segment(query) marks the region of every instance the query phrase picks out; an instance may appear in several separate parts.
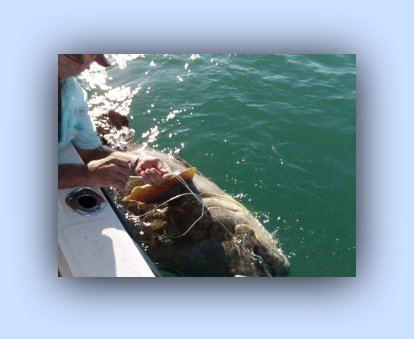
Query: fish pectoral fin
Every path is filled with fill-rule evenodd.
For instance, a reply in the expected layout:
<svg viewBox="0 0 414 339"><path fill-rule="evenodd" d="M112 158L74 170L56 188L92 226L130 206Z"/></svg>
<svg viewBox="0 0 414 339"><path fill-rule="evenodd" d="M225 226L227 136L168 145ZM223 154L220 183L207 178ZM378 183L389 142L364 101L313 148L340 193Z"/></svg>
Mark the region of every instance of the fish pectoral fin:
<svg viewBox="0 0 414 339"><path fill-rule="evenodd" d="M136 186L134 187L129 195L123 198L123 201L139 201L139 196L150 190L151 186L152 185L144 185L142 186Z"/></svg>
<svg viewBox="0 0 414 339"><path fill-rule="evenodd" d="M180 180L191 181L194 176L196 172L196 167L191 168L186 170L177 175L165 180L158 184L150 185L138 186L134 187L129 195L123 198L123 201L138 201L147 203L151 203L155 202L173 187L176 185L181 183ZM182 178L180 179L176 177Z"/></svg>

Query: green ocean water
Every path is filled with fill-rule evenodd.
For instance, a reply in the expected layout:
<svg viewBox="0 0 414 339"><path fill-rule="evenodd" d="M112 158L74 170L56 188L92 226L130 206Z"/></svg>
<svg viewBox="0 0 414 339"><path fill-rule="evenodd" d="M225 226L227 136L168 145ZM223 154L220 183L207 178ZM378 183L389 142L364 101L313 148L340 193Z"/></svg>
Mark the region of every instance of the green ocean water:
<svg viewBox="0 0 414 339"><path fill-rule="evenodd" d="M228 193L245 205L280 242L291 263L291 276L356 276L356 55L109 55L113 66L107 69L96 66L81 77L89 95L92 116L112 108L127 115L136 133L136 141L167 152L179 154Z"/></svg>

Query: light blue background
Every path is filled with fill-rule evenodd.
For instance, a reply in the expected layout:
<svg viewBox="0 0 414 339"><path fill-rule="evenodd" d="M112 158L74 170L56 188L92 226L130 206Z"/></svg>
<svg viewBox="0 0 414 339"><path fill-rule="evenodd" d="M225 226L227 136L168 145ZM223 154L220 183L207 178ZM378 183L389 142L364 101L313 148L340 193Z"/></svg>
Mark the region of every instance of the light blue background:
<svg viewBox="0 0 414 339"><path fill-rule="evenodd" d="M12 3L3 4L1 25L2 37L1 95L2 99L2 167L0 268L2 273L1 314L2 332L11 337L50 337L69 338L90 336L103 338L132 336L142 338L148 335L185 338L285 336L314 338L395 337L411 332L413 294L412 287L414 224L412 220L413 204L413 66L412 9L408 1L391 1L387 6L374 1L284 1L256 1L245 5L238 1L173 1L169 2L149 1L144 4L95 1ZM155 280L57 279L56 218L57 157L56 152L57 52L194 52L357 53L357 278L317 279L164 279Z"/></svg>

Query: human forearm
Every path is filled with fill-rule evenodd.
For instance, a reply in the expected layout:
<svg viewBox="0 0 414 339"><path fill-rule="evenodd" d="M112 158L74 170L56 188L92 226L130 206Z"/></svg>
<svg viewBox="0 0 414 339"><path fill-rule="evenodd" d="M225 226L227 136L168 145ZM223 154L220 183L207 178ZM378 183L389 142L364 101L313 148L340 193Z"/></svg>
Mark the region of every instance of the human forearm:
<svg viewBox="0 0 414 339"><path fill-rule="evenodd" d="M78 149L79 154L86 165L86 170L89 177L88 184L93 186L97 185L102 187L113 186L120 188L124 185L130 174L135 175L141 175L145 183L156 184L165 179L171 172L168 165L157 159L148 155L144 152L137 154L118 151L106 146L101 146L95 149L86 150L82 149ZM78 168L69 168L77 178L76 184L82 175L82 170ZM64 183L69 182L68 186L73 184L69 179L62 182ZM97 178L97 172L99 172L98 180L94 180ZM107 167L104 171L100 170ZM65 177L69 178L69 174ZM111 163L113 165L108 167Z"/></svg>
<svg viewBox="0 0 414 339"><path fill-rule="evenodd" d="M89 172L86 165L80 164L63 164L58 166L58 188L61 189L74 187L81 186L90 186L90 179Z"/></svg>
<svg viewBox="0 0 414 339"><path fill-rule="evenodd" d="M129 165L127 161L110 156L101 159L93 160L86 164L63 164L58 166L58 188L60 189L80 186L115 187L122 190L124 188L129 176Z"/></svg>
<svg viewBox="0 0 414 339"><path fill-rule="evenodd" d="M95 149L77 149L77 150L81 157L84 162L87 163L93 160L101 159L111 155L119 159L121 159L125 160L129 162L137 158L137 155L132 153L117 151L107 146L101 146Z"/></svg>
<svg viewBox="0 0 414 339"><path fill-rule="evenodd" d="M135 154L127 152L118 151L111 148L107 146L102 146L103 150L109 155L111 155L119 159L122 159L127 161L130 162L134 160L138 157L140 157L140 155Z"/></svg>

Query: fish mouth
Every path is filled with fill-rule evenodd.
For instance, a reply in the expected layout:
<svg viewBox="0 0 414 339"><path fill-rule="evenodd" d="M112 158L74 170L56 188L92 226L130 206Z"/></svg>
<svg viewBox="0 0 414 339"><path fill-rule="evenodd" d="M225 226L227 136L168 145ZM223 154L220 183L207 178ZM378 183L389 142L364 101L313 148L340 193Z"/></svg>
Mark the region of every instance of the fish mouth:
<svg viewBox="0 0 414 339"><path fill-rule="evenodd" d="M271 248L267 246L262 246L258 251L259 255L264 259L262 264L266 273L270 274L270 276L279 277L284 277L289 275L290 271L290 264L288 259L283 252L279 247Z"/></svg>
<svg viewBox="0 0 414 339"><path fill-rule="evenodd" d="M234 237L239 240L240 246L248 252L250 256L255 262L255 266L256 268L254 274L257 275L270 277L287 276L290 270L290 265L288 259L277 245L277 243L273 238L267 237L258 237L258 233L247 224L238 224L235 229L235 233Z"/></svg>
<svg viewBox="0 0 414 339"><path fill-rule="evenodd" d="M290 271L290 264L286 257L283 254L282 257L279 257L277 263L270 264L271 269L273 274L272 276L280 277L284 277L289 275Z"/></svg>
<svg viewBox="0 0 414 339"><path fill-rule="evenodd" d="M256 252L252 252L252 256L257 262L257 266L260 276L273 277L284 277L289 275L290 271L290 265L288 260L283 253L274 253L280 251L279 249L271 250L272 254L269 254L267 249L258 250L256 248Z"/></svg>
<svg viewBox="0 0 414 339"><path fill-rule="evenodd" d="M257 261L258 270L261 272L259 276L272 277L284 277L289 275L290 271L290 265L288 260L283 254L275 256L275 255L269 256L271 255L265 255L261 256L256 254L254 256Z"/></svg>

